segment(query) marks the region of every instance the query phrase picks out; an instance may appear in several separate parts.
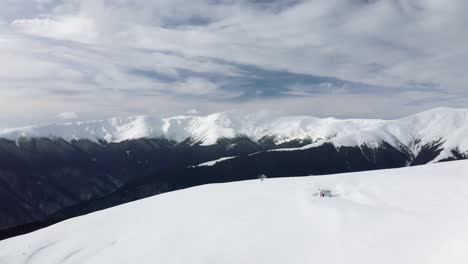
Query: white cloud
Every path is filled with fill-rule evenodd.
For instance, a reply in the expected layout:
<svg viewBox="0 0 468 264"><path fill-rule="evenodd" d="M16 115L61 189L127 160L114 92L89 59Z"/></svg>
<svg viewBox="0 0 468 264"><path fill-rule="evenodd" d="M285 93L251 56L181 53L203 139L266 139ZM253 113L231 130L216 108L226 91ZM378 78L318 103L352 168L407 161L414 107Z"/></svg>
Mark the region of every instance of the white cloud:
<svg viewBox="0 0 468 264"><path fill-rule="evenodd" d="M70 120L79 118L79 115L77 113L73 112L63 112L59 114L58 113L57 118L58 118L66 120Z"/></svg>
<svg viewBox="0 0 468 264"><path fill-rule="evenodd" d="M72 40L87 43L91 43L95 40L97 35L95 23L92 19L75 16L70 17L60 17L54 18L50 17L29 19L20 19L12 21L12 26L18 30L25 33L45 37L67 40Z"/></svg>
<svg viewBox="0 0 468 264"><path fill-rule="evenodd" d="M174 90L176 93L188 95L207 95L212 94L217 91L217 85L209 81L203 79L197 78L191 78L187 80L179 83L178 83L174 86Z"/></svg>
<svg viewBox="0 0 468 264"><path fill-rule="evenodd" d="M190 109L186 111L187 114L192 115L199 115L200 113L201 112L196 109Z"/></svg>

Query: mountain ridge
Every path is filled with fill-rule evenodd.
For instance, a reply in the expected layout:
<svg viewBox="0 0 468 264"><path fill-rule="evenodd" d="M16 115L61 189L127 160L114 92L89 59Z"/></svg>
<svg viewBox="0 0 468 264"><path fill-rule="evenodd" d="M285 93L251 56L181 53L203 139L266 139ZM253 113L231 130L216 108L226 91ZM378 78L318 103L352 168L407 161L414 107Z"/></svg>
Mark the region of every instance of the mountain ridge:
<svg viewBox="0 0 468 264"><path fill-rule="evenodd" d="M21 138L61 138L69 142L73 140L86 139L93 141L118 142L142 138L164 138L178 142L189 139L194 143L205 145L213 145L221 138L233 138L243 136L257 142L266 137L270 137L276 145L295 140L310 140L311 144L300 149L331 143L336 147L347 146L361 146L365 145L372 148L378 148L384 141L396 148L402 148L410 151L413 156L417 156L423 147L438 142L442 142L443 151L435 161L452 157L451 151L457 148L461 152L468 152L468 140L462 136L468 134L468 108L437 108L394 120L372 119L349 119L321 118L310 116L283 116L269 112L246 113L239 111L224 112L203 116L178 116L166 118L159 118L147 116L139 116L67 123L4 129L0 129L0 138L18 141Z"/></svg>

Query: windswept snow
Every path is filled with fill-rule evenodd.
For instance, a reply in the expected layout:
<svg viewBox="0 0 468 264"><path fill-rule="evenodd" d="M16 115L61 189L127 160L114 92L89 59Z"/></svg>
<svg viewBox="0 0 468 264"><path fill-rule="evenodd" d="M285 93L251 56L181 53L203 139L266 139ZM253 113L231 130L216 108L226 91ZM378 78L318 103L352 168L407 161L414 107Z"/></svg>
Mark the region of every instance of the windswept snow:
<svg viewBox="0 0 468 264"><path fill-rule="evenodd" d="M76 264L161 263L221 264L228 263L292 263L299 264L319 263L400 264L413 263L436 264L444 263L457 264L468 263L468 183L468 160L409 168L302 178L269 179L203 186L165 194L76 218L30 234L0 242L0 264L37 263L41 264L58 263ZM321 198L315 195L319 189L329 189L337 196Z"/></svg>
<svg viewBox="0 0 468 264"><path fill-rule="evenodd" d="M224 157L216 160L208 161L191 167L199 167L208 166L212 166L218 163L219 162L220 162L231 159L236 158L236 156L232 157Z"/></svg>
<svg viewBox="0 0 468 264"><path fill-rule="evenodd" d="M204 145L211 145L221 138L231 138L239 136L246 136L254 140L258 140L264 137L273 137L277 143L287 142L293 140L311 140L315 143L308 147L320 145L328 142L333 144L337 147L346 146L362 146L379 147L383 141L399 149L409 150L416 156L424 145L440 141L444 150L435 161L451 157L451 151L458 148L461 152L468 152L468 109L439 108L396 120L353 119L345 120L330 118L319 118L307 116L281 116L267 112L249 113L232 111L204 116L180 116L168 118L142 117L114 118L106 120L70 123L7 129L0 130L0 137L15 140L21 137L58 137L66 140L79 139L88 139L93 140L104 139L109 142L118 142L130 139L163 137L174 140L179 142L189 138Z"/></svg>

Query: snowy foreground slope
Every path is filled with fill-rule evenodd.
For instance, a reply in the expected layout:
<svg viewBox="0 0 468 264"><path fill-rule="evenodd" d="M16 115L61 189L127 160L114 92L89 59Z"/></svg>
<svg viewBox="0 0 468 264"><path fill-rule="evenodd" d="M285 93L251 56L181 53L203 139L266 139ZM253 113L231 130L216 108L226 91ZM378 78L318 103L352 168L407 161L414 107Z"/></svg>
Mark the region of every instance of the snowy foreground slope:
<svg viewBox="0 0 468 264"><path fill-rule="evenodd" d="M0 242L0 264L31 263L94 263L98 264L115 263L198 263L202 264L239 263L365 263L425 263L468 263L468 161L453 162L401 169L301 178L274 179L210 185L164 194L66 221L34 233ZM330 188L336 196L331 198L321 198L314 195L320 188Z"/></svg>

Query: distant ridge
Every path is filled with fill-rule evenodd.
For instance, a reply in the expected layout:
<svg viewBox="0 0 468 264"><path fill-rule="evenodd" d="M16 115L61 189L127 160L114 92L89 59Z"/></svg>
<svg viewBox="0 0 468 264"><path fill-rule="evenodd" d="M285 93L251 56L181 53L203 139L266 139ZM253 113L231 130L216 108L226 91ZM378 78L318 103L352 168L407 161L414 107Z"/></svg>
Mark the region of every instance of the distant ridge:
<svg viewBox="0 0 468 264"><path fill-rule="evenodd" d="M216 143L219 139L245 136L254 141L258 141L266 137L273 138L276 144L297 140L309 140L312 144L303 148L316 146L326 143L331 143L337 147L344 146L364 146L378 148L383 141L397 148L404 148L410 150L413 155L417 155L423 146L437 142L442 143L441 147L448 150L442 152L437 160L450 157L453 149L462 152L468 152L468 109L446 108L437 108L396 120L319 118L310 116L282 116L268 112L248 113L237 111L225 112L202 116L178 116L167 118L160 118L144 116L117 118L99 120L4 129L0 129L0 138L15 140L22 138L61 138L67 141L82 139L88 139L95 142L102 140L109 142L120 142L128 140L144 138L163 138L181 142L188 139L202 145L211 145Z"/></svg>

